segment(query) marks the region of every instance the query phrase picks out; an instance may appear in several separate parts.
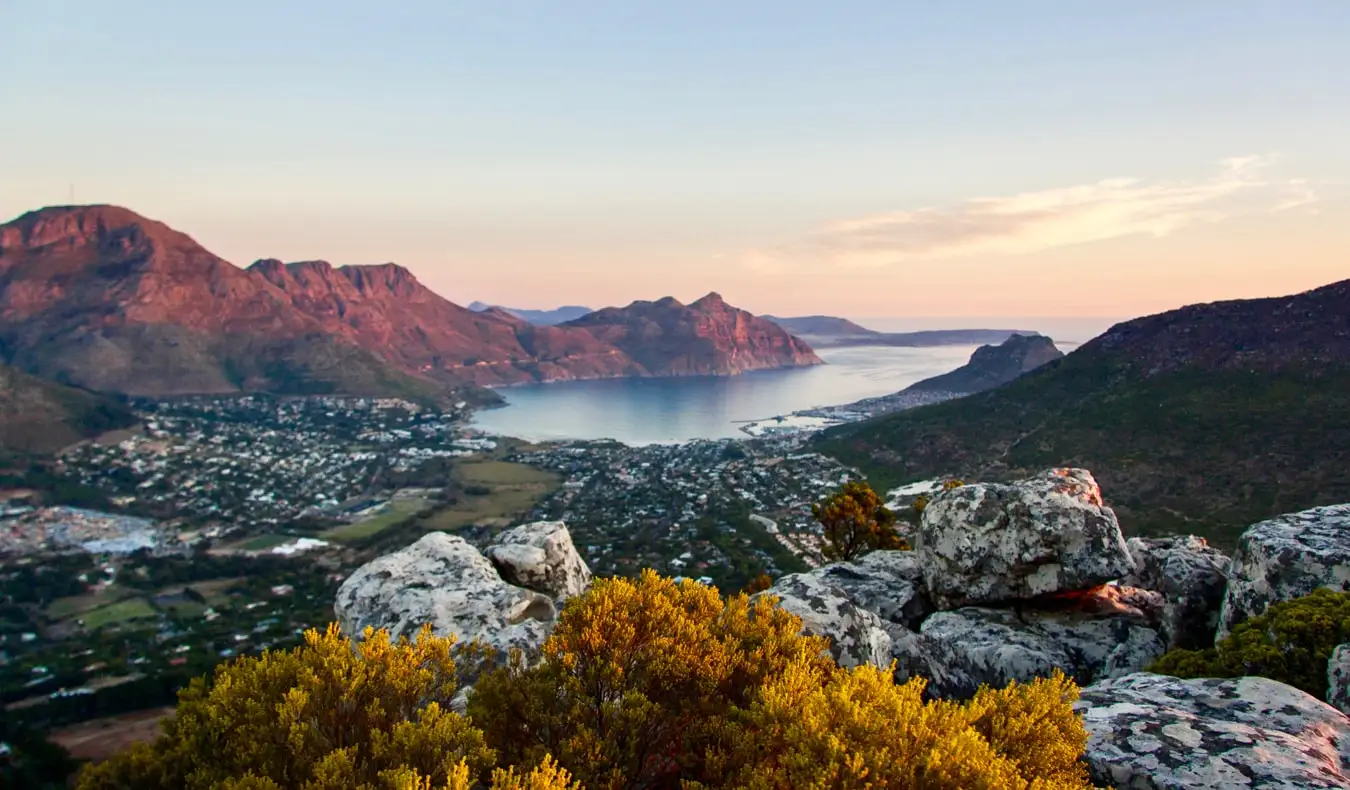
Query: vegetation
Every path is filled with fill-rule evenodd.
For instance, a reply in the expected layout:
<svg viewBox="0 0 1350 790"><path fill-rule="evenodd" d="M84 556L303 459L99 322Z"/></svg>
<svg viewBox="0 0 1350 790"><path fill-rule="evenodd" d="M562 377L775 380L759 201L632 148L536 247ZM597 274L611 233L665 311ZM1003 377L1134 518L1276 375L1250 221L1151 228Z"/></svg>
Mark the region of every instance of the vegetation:
<svg viewBox="0 0 1350 790"><path fill-rule="evenodd" d="M716 589L688 581L676 583L647 570L638 580L604 579L567 605L539 663L527 667L519 654L477 681L466 718L447 709L456 691L455 640L434 637L426 627L412 642L369 630L356 650L335 628L307 632L303 647L219 666L211 683L199 678L181 693L178 709L159 738L82 772L78 789L286 790L290 788L566 790L635 788L773 790L796 788L1066 789L1090 787L1080 760L1087 733L1070 708L1078 689L1062 676L980 692L969 703L924 702L922 679L896 686L892 673L868 666L845 671L829 658L825 639L800 635L800 621L768 599L721 598Z"/></svg>
<svg viewBox="0 0 1350 790"><path fill-rule="evenodd" d="M921 518L924 511L932 499L926 494L919 494L911 504L911 508L916 519ZM948 479L943 482L941 488L941 492L946 492L964 485L964 482L958 479Z"/></svg>
<svg viewBox="0 0 1350 790"><path fill-rule="evenodd" d="M83 439L111 430L127 427L136 423L135 415L121 402L114 398L32 376L14 367L0 363L0 452L27 453L48 453Z"/></svg>
<svg viewBox="0 0 1350 790"><path fill-rule="evenodd" d="M1279 370L1184 370L1148 375L1137 373L1104 350L1085 347L1000 388L943 403L902 411L823 432L816 449L863 470L873 482L887 487L950 474L981 480L1015 479L1051 466L1070 465L1092 469L1128 531L1141 534L1186 532L1202 535L1217 545L1231 547L1242 530L1255 521L1298 509L1350 500L1350 368L1335 363L1304 367L1292 362Z"/></svg>
<svg viewBox="0 0 1350 790"><path fill-rule="evenodd" d="M910 549L909 545L897 534L895 527L896 517L867 483L855 481L846 484L842 489L823 501L812 506L812 514L824 529L824 544L821 550L826 559L847 561L870 551L884 549Z"/></svg>
<svg viewBox="0 0 1350 790"><path fill-rule="evenodd" d="M1149 671L1181 677L1234 677L1252 675L1267 677L1296 687L1320 699L1326 696L1328 659L1337 646L1350 640L1350 593L1319 588L1309 595L1271 605L1265 613L1238 625L1213 648L1199 651L1175 649L1162 656L1149 667Z"/></svg>

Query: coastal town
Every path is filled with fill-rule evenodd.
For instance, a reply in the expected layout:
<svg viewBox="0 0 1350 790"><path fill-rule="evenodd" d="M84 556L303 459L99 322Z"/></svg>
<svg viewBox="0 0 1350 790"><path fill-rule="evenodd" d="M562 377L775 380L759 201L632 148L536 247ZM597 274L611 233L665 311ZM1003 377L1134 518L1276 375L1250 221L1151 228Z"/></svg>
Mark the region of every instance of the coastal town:
<svg viewBox="0 0 1350 790"><path fill-rule="evenodd" d="M296 644L304 629L330 621L334 591L351 569L375 554L409 543L428 530L445 529L480 543L502 528L529 520L562 519L596 575L632 575L647 567L736 591L761 574L776 576L813 567L821 562L819 530L810 507L858 473L802 447L810 431L792 424L735 439L633 447L607 440L531 444L474 430L465 404L435 411L400 399L242 396L136 402L142 426L71 447L38 470L0 489L0 588L7 616L0 628L0 697L7 706L48 723L102 715L174 684L233 656Z"/></svg>

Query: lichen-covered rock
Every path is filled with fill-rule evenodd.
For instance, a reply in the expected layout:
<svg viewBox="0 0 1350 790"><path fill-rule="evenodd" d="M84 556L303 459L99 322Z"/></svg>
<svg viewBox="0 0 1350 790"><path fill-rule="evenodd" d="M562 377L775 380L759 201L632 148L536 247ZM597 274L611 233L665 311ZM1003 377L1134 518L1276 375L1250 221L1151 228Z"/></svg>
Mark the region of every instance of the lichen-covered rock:
<svg viewBox="0 0 1350 790"><path fill-rule="evenodd" d="M1146 673L1136 673L1085 687L1075 708L1082 716L1090 737L1084 758L1095 782L1114 786L1118 790L1145 790L1257 788L1261 789L1350 788L1350 719L1322 701L1283 683L1255 676L1236 679L1182 679Z"/></svg>
<svg viewBox="0 0 1350 790"><path fill-rule="evenodd" d="M1343 713L1350 714L1350 643L1339 645L1333 652L1328 661L1327 672L1328 687L1326 701Z"/></svg>
<svg viewBox="0 0 1350 790"><path fill-rule="evenodd" d="M921 569L913 551L873 551L854 561L833 563L805 574L818 577L824 582L840 588L853 603L880 616L887 621L915 627L932 609L923 590Z"/></svg>
<svg viewBox="0 0 1350 790"><path fill-rule="evenodd" d="M367 626L388 630L393 637L414 635L423 624L430 623L436 635L456 634L462 643L480 640L497 651L499 660L504 660L512 649L520 649L528 655L536 654L552 628L558 611L548 596L506 583L486 558L462 538L434 531L404 549L378 558L356 569L339 588L334 609L343 632L359 639Z"/></svg>
<svg viewBox="0 0 1350 790"><path fill-rule="evenodd" d="M1103 504L1100 489L1089 471L1078 469L1054 469L1012 484L978 483L954 488L935 497L924 510L916 539L915 551L929 595L938 608L949 609L964 605L1032 598L1057 591L1089 588L1127 575L1134 567L1114 512Z"/></svg>
<svg viewBox="0 0 1350 790"><path fill-rule="evenodd" d="M804 573L785 576L776 581L771 588L755 596L770 595L778 597L780 607L802 619L803 633L830 638L830 653L841 666L850 667L868 663L881 667L888 667L891 659L891 639L884 623L878 615L855 604L843 590L813 574Z"/></svg>
<svg viewBox="0 0 1350 790"><path fill-rule="evenodd" d="M1320 587L1350 592L1350 504L1320 507L1284 515L1251 526L1241 536L1229 569L1227 589L1220 612L1216 641L1225 637L1234 626L1249 618L1263 613L1270 604L1303 596Z"/></svg>
<svg viewBox="0 0 1350 790"><path fill-rule="evenodd" d="M930 695L946 698L963 698L972 695L982 683L1001 688L1010 681L1028 681L1059 669L1081 683L1138 671L1165 651L1157 631L1139 618L1126 615L1096 616L1077 611L966 607L958 610L936 613L926 619L913 639L892 632L892 647L897 663L897 678L916 675L928 678Z"/></svg>
<svg viewBox="0 0 1350 790"><path fill-rule="evenodd" d="M505 531L495 536L484 552L504 580L510 583L550 595L559 602L580 594L589 586L591 578L590 570L575 548L566 525L562 521L528 523Z"/></svg>
<svg viewBox="0 0 1350 790"><path fill-rule="evenodd" d="M1134 571L1121 580L1121 584L1157 591L1165 597L1165 605L1160 630L1169 648L1199 649L1213 644L1226 585L1226 574L1230 561L1229 556L1210 546L1203 538L1188 535L1162 538L1130 538L1126 544L1135 564Z"/></svg>

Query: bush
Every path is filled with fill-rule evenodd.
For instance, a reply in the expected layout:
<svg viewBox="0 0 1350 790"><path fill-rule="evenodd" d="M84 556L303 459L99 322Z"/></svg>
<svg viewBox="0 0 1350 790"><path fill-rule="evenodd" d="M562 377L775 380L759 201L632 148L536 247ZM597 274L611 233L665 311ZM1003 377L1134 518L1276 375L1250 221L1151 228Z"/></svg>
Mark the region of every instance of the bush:
<svg viewBox="0 0 1350 790"><path fill-rule="evenodd" d="M519 664L487 674L476 687L468 713L506 761L529 765L551 752L590 789L651 788L775 790L797 788L1087 788L1086 772L1079 759L1088 736L1071 707L1078 689L1062 676L996 691L983 688L970 703L923 702L923 680L896 686L892 673L869 666L844 671L827 657L825 640L798 635L799 621L766 597L751 603L743 594L721 601L715 590L687 581L678 585L647 570L639 580L601 579L587 596L569 602L544 650L545 662L528 669Z"/></svg>
<svg viewBox="0 0 1350 790"><path fill-rule="evenodd" d="M895 527L896 518L867 482L848 482L842 489L823 501L812 506L813 517L823 526L824 542L822 552L826 559L847 561L870 551L884 549L910 549L909 545L897 534Z"/></svg>
<svg viewBox="0 0 1350 790"><path fill-rule="evenodd" d="M1198 651L1180 649L1169 651L1150 666L1149 671L1185 678L1259 675L1291 685L1323 700L1327 694L1327 661L1337 645L1350 641L1350 594L1319 588L1309 595L1271 605L1266 612L1238 625L1214 648Z"/></svg>
<svg viewBox="0 0 1350 790"><path fill-rule="evenodd" d="M79 790L208 790L282 790L292 788L364 788L469 790L469 779L492 769L495 755L469 721L445 707L456 691L453 639L434 637L426 626L413 641L391 642L386 631L372 632L355 649L333 624L325 632L307 631L304 645L290 651L270 651L257 658L244 658L218 667L210 687L200 677L181 692L177 712L156 742L137 746L106 762L86 769L79 778ZM527 784L548 779L548 766L541 764L539 772L524 777L502 774L496 788L567 787L563 784Z"/></svg>

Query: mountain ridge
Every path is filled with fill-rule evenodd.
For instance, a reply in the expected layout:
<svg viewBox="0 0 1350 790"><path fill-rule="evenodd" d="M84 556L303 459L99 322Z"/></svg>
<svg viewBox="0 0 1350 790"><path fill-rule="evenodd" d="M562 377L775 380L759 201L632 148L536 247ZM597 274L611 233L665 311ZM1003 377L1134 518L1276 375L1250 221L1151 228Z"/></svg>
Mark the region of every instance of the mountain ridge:
<svg viewBox="0 0 1350 790"><path fill-rule="evenodd" d="M1123 322L1068 354L995 389L940 404L921 407L826 431L816 441L816 448L861 467L883 487L949 474L971 479L1009 479L1032 469L1068 464L1093 469L1113 493L1122 521L1137 532L1196 531L1224 544L1244 526L1274 514L1350 499L1350 313L1350 280L1287 296L1202 304Z"/></svg>
<svg viewBox="0 0 1350 790"><path fill-rule="evenodd" d="M950 372L919 381L906 388L901 392L946 392L972 394L1003 385L1032 370L1064 356L1049 337L1041 335L1027 335L1015 334L999 345L983 345L975 350L967 364Z"/></svg>

